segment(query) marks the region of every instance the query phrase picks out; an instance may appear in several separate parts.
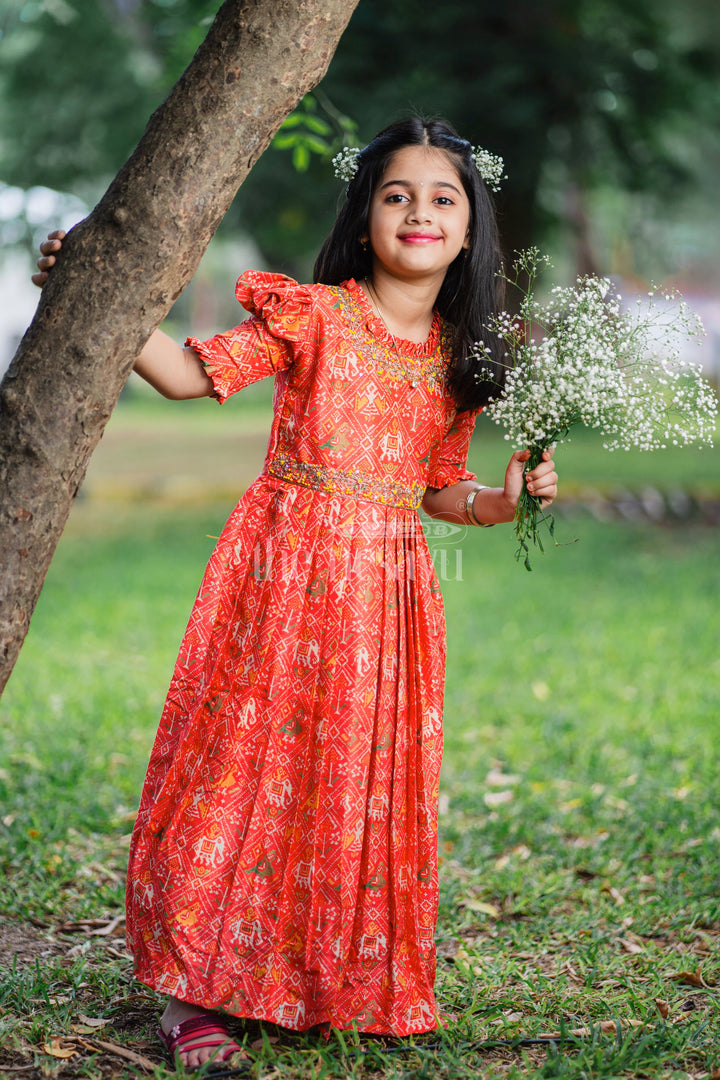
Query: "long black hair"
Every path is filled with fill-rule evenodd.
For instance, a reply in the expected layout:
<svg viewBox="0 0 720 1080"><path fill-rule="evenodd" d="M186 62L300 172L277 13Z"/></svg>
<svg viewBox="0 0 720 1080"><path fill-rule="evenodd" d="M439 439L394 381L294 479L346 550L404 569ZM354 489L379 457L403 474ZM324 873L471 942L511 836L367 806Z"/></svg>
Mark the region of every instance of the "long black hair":
<svg viewBox="0 0 720 1080"><path fill-rule="evenodd" d="M437 310L451 326L453 335L453 353L446 383L460 412L485 405L493 385L492 381L477 382L474 375L480 364L468 353L473 342L482 342L491 350L482 366L491 369L493 382L502 383L504 374L502 342L485 328L489 317L502 306L503 283L499 275L501 260L497 226L492 202L472 157L472 147L447 122L414 117L393 123L378 134L358 155L358 168L347 188L346 199L315 263L313 279L318 284L337 285L350 278L372 278L373 252L361 245L361 237L367 237L369 213L373 195L392 155L406 146L421 146L443 150L449 155L458 172L470 204L470 246L461 251L448 269L436 302Z"/></svg>

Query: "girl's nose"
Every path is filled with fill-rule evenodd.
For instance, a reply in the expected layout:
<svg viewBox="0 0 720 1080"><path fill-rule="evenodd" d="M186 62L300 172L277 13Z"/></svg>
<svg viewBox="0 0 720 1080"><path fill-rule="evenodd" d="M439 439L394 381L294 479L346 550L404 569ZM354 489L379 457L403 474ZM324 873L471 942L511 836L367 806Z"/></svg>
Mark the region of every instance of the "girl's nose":
<svg viewBox="0 0 720 1080"><path fill-rule="evenodd" d="M408 215L408 219L414 223L429 222L432 218L432 205L417 201L410 205Z"/></svg>

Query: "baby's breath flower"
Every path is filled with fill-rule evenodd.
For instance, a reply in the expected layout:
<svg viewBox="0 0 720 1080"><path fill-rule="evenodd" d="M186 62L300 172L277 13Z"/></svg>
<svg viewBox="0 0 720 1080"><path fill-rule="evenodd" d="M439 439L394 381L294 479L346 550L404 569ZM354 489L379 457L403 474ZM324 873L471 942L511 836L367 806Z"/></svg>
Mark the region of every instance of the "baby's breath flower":
<svg viewBox="0 0 720 1080"><path fill-rule="evenodd" d="M485 183L492 191L496 192L500 190L501 181L508 178L504 171L504 162L502 157L494 155L487 150L480 147L474 147L472 151L472 159L481 177Z"/></svg>
<svg viewBox="0 0 720 1080"><path fill-rule="evenodd" d="M648 297L629 311L621 310L619 295L608 278L583 277L570 287L554 286L548 303L537 302L533 291L540 265L548 260L534 247L519 254L506 281L521 290L520 314L524 324L504 311L495 316L485 328L505 341L510 369L504 384L485 409L492 420L506 429L506 436L517 449L531 448L530 470L552 444L568 440L570 431L578 422L602 432L607 450L632 449L650 450L695 442L711 444L718 408L717 400L698 363L688 363L681 355L682 342L699 338L704 333L701 322L676 293L652 285ZM537 535L539 503L524 491L516 513L516 533L529 570L528 540L541 545ZM490 372L482 366L475 379L486 381ZM485 346L476 346L476 359L486 359ZM527 275L529 285L520 284Z"/></svg>
<svg viewBox="0 0 720 1080"><path fill-rule="evenodd" d="M332 164L335 176L346 183L350 183L358 169L358 158L362 148L356 147L344 147L341 151L332 158Z"/></svg>

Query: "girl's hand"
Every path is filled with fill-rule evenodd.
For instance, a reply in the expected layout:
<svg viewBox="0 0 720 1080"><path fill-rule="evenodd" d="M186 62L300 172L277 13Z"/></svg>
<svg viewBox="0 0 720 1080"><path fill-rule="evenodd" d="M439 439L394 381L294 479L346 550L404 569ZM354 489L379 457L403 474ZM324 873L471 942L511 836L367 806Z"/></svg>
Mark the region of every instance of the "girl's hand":
<svg viewBox="0 0 720 1080"><path fill-rule="evenodd" d="M212 380L206 373L199 356L193 349L179 346L161 331L156 330L149 338L134 365L135 371L168 399L180 400L210 396L214 393ZM40 244L41 257L37 261L39 272L32 275L32 282L40 288L45 284L61 250L66 233L60 229L49 233L47 239Z"/></svg>
<svg viewBox="0 0 720 1080"><path fill-rule="evenodd" d="M524 480L531 495L539 499L541 507L545 508L553 502L557 494L557 477L552 459L555 447L543 452L542 461L525 476L524 467L530 456L530 450L515 452L510 459L505 476L504 495L512 507L516 508L520 497Z"/></svg>
<svg viewBox="0 0 720 1080"><path fill-rule="evenodd" d="M62 241L66 235L65 230L55 230L48 234L47 240L43 241L40 246L41 256L37 261L39 272L32 275L31 281L40 288L46 283L50 272L56 261L56 257L62 246Z"/></svg>

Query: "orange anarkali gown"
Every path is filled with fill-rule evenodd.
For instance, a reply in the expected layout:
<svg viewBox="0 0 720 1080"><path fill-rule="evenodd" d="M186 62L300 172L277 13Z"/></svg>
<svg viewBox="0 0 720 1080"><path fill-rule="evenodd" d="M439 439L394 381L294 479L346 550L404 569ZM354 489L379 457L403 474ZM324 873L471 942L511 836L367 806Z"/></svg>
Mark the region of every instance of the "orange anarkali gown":
<svg viewBox="0 0 720 1080"><path fill-rule="evenodd" d="M129 941L139 979L157 990L200 1005L303 1030L317 1024L402 1035L436 1027L434 934L437 914L437 795L441 758L445 631L442 597L417 512L425 490L470 478L465 462L475 415L457 413L443 385L450 351L446 328L437 314L427 343L392 340L354 280L337 287L300 285L282 276L249 272L239 279L235 295L253 316L233 330L204 342L190 339L208 368L220 402L253 381L275 374L274 416L264 469L231 514L206 570L184 639L155 741L131 847L127 901Z"/></svg>

